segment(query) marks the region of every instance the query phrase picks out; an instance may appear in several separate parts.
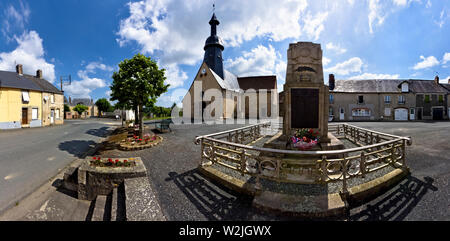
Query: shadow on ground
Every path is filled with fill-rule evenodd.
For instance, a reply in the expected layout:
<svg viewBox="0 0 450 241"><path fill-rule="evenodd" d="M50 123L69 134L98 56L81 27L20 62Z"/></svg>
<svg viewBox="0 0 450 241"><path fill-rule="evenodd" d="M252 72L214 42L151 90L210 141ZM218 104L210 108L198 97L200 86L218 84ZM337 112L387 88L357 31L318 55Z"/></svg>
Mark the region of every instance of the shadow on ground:
<svg viewBox="0 0 450 241"><path fill-rule="evenodd" d="M425 182L415 177L409 175L400 183L378 198L366 204L363 209L354 214L350 214L349 219L356 221L371 221L380 220L387 221L385 220L399 221L404 220L407 215L415 208L427 192L432 191L438 191L437 187L433 186L434 179L430 177L424 177Z"/></svg>
<svg viewBox="0 0 450 241"><path fill-rule="evenodd" d="M110 134L109 127L103 127L95 129L91 129L87 131L86 130L86 134L89 134L95 136L104 138L108 136Z"/></svg>
<svg viewBox="0 0 450 241"><path fill-rule="evenodd" d="M235 220L239 219L243 220L247 215L247 211L251 205L252 201L252 197L236 193L230 190L226 190L223 188L219 188L206 180L204 176L195 169L181 174L174 172L169 173L170 177L165 180L168 181L173 181L177 186L196 207L208 220Z"/></svg>
<svg viewBox="0 0 450 241"><path fill-rule="evenodd" d="M67 152L78 158L83 158L87 150L95 146L96 142L92 140L87 141L85 140L71 140L73 141L68 141L60 143L58 146L59 149Z"/></svg>

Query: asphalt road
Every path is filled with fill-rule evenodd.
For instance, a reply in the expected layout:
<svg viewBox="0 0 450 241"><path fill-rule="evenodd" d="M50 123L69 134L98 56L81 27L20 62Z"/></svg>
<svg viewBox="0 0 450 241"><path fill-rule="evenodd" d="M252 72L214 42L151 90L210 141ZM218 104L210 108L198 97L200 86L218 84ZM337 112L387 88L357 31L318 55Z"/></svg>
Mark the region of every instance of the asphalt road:
<svg viewBox="0 0 450 241"><path fill-rule="evenodd" d="M33 191L54 176L66 166L74 160L80 157L88 150L108 134L113 124L120 124L119 122L111 120L104 120L91 119L87 120L66 120L64 125L49 127L0 131L0 213Z"/></svg>

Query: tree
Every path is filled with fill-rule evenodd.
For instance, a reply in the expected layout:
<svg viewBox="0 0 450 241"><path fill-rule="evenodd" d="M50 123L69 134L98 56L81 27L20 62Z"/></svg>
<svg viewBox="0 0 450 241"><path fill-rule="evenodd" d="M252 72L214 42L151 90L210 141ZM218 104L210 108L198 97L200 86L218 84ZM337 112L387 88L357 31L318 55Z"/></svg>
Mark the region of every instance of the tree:
<svg viewBox="0 0 450 241"><path fill-rule="evenodd" d="M98 108L99 112L99 117L101 113L102 112L106 112L110 111L112 107L109 101L105 98L102 98L98 100L95 103L95 104Z"/></svg>
<svg viewBox="0 0 450 241"><path fill-rule="evenodd" d="M66 104L64 104L64 112L70 112L70 107Z"/></svg>
<svg viewBox="0 0 450 241"><path fill-rule="evenodd" d="M157 63L150 58L140 54L136 54L132 59L124 59L119 65L119 71L112 74L113 82L111 88L111 100L116 100L120 103L125 103L138 110L139 114L138 122L139 124L139 135L141 139L143 136L143 106L152 106L160 95L167 91L169 86L164 84L165 78L165 69L159 69Z"/></svg>
<svg viewBox="0 0 450 241"><path fill-rule="evenodd" d="M87 111L89 108L86 106L81 104L77 104L73 109L75 111L81 116L83 112Z"/></svg>

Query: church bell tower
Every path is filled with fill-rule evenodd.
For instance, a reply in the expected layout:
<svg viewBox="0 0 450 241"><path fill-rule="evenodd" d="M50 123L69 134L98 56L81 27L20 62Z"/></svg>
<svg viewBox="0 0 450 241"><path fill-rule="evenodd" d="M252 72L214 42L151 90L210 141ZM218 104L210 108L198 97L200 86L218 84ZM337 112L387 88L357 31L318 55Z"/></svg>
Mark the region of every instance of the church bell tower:
<svg viewBox="0 0 450 241"><path fill-rule="evenodd" d="M217 19L214 12L211 19L209 22L211 26L211 35L207 39L204 47L205 53L204 57L204 61L208 66L212 70L224 80L223 60L222 56L222 52L224 49L223 43L221 39L217 34L217 26L221 23Z"/></svg>

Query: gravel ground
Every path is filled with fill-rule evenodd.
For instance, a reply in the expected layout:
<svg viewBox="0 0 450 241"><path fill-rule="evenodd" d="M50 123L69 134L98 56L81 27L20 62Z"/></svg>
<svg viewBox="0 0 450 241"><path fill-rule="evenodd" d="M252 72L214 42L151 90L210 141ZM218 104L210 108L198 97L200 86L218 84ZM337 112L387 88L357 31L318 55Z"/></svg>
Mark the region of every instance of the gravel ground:
<svg viewBox="0 0 450 241"><path fill-rule="evenodd" d="M164 137L163 143L150 149L130 152L124 152L115 150L104 152L101 156L121 157L140 156L146 165L151 183L165 215L170 220L289 220L293 218L276 216L260 212L251 207L252 198L232 191L207 179L196 170L200 156L200 147L194 144L194 138L199 135L208 134L240 127L244 125L185 125L183 126L171 126L173 132L159 134ZM450 220L449 209L450 198L448 185L450 165L449 157L445 154L449 147L450 122L424 123L419 122L405 123L361 123L352 124L371 129L393 134L413 137L413 146L408 147L407 160L413 174L391 190L366 204L352 209L350 215L350 220ZM373 175L381 176L385 173L381 172ZM350 187L357 184L350 182Z"/></svg>

